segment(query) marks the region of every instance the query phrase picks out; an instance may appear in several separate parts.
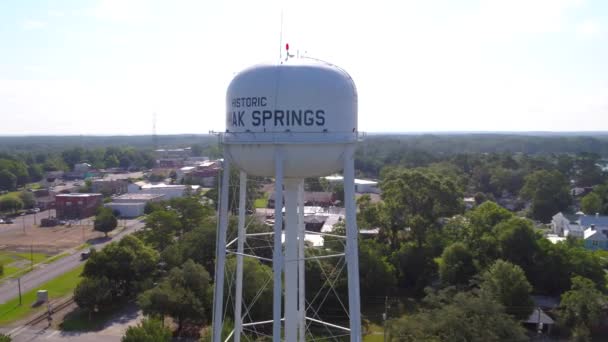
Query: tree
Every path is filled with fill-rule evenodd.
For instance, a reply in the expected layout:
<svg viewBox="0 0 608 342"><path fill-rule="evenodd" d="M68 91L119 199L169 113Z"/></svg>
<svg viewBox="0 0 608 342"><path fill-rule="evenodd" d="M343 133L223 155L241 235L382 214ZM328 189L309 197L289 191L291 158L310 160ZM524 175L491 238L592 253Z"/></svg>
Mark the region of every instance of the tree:
<svg viewBox="0 0 608 342"><path fill-rule="evenodd" d="M122 342L170 342L172 339L172 335L171 330L160 321L152 318L145 318L135 327L132 326L127 329L121 341Z"/></svg>
<svg viewBox="0 0 608 342"><path fill-rule="evenodd" d="M420 248L426 237L426 230L436 224L437 219L441 217L452 216L462 211L462 194L450 178L429 173L398 168L384 170L381 183L382 195L385 204L381 214L384 228L391 233L391 243L393 248L398 248L399 232L411 228L412 237Z"/></svg>
<svg viewBox="0 0 608 342"><path fill-rule="evenodd" d="M257 260L252 258L243 258L243 284L248 284L243 287L243 302L252 307L248 314L251 320L265 320L270 318L272 310L272 288L269 286L263 287L272 276L272 269L268 266L263 264ZM236 270L236 257L231 257L226 260L226 274L235 274ZM236 284L233 283L233 288L225 287L225 294L234 293ZM260 289L264 289L259 295L258 292ZM233 311L228 314L233 315Z"/></svg>
<svg viewBox="0 0 608 342"><path fill-rule="evenodd" d="M127 235L118 242L109 243L102 251L95 251L91 254L86 263L82 275L85 277L106 277L110 283L110 288L113 300L119 300L122 298L129 298L138 290L150 288L152 278L155 274L157 268L158 258L158 253L154 250L146 245L139 239L131 235Z"/></svg>
<svg viewBox="0 0 608 342"><path fill-rule="evenodd" d="M466 285L473 276L478 272L474 261L473 256L463 243L456 242L447 247L443 252L441 258L441 262L439 266L439 273L442 283L446 285Z"/></svg>
<svg viewBox="0 0 608 342"><path fill-rule="evenodd" d="M567 208L571 201L571 197L569 189L569 185L565 177L558 171L539 170L532 173L525 177L525 183L520 193L523 197L532 201L531 212L532 217L543 222L548 222L554 214Z"/></svg>
<svg viewBox="0 0 608 342"><path fill-rule="evenodd" d="M468 292L454 293L427 296L427 302L431 303L431 307L412 315L406 315L397 320L388 323L388 340L401 342L434 341L434 342L447 341L489 342L510 341L528 341L521 324L505 313L501 304L486 296Z"/></svg>
<svg viewBox="0 0 608 342"><path fill-rule="evenodd" d="M118 223L118 221L111 209L104 207L100 207L100 208L95 218L94 223L94 230L104 233L107 238L109 232L115 229Z"/></svg>
<svg viewBox="0 0 608 342"><path fill-rule="evenodd" d="M180 232L182 228L179 217L177 212L172 210L159 210L153 212L147 216L145 220L144 239L146 242L158 250L161 251L173 242L174 238L178 232Z"/></svg>
<svg viewBox="0 0 608 342"><path fill-rule="evenodd" d="M564 293L561 297L559 321L564 325L571 328L576 328L580 330L585 330L589 331L599 323L603 308L606 303L606 297L597 289L595 284L589 279L578 276L572 277L572 286L570 290ZM585 333L579 330L579 334Z"/></svg>
<svg viewBox="0 0 608 342"><path fill-rule="evenodd" d="M36 205L36 201L34 196L32 192L27 191L23 191L19 193L19 197L23 203L23 207L26 208L31 208L35 206Z"/></svg>
<svg viewBox="0 0 608 342"><path fill-rule="evenodd" d="M530 221L522 218L514 217L497 225L495 229L502 259L506 260L521 267L525 271L528 276L532 275L535 264L535 258L538 252L537 237Z"/></svg>
<svg viewBox="0 0 608 342"><path fill-rule="evenodd" d="M518 266L502 260L497 260L489 269L482 274L480 287L482 292L500 303L506 308L506 312L520 320L528 318L533 310L533 302L530 295L532 288L527 279L522 269Z"/></svg>
<svg viewBox="0 0 608 342"><path fill-rule="evenodd" d="M392 254L392 263L397 269L399 276L399 283L402 287L414 290L417 294L421 294L424 288L429 285L436 274L437 270L437 264L435 263L431 249L426 247L420 247L411 243L404 243L399 250Z"/></svg>
<svg viewBox="0 0 608 342"><path fill-rule="evenodd" d="M203 323L207 321L210 316L212 290L210 277L208 272L200 265L189 260L180 268L174 268L163 282L156 287L146 291L139 296L138 303L145 314L162 316L168 315L175 319L178 324L178 333L182 328L184 323L188 322L197 323Z"/></svg>
<svg viewBox="0 0 608 342"><path fill-rule="evenodd" d="M11 342L12 340L13 339L9 336L4 334L0 334L0 342Z"/></svg>
<svg viewBox="0 0 608 342"><path fill-rule="evenodd" d="M1 170L0 171L0 189L10 191L15 189L17 185L17 177L12 173L9 170L3 169Z"/></svg>
<svg viewBox="0 0 608 342"><path fill-rule="evenodd" d="M89 312L89 319L91 314L97 310L102 311L106 307L110 306L112 302L111 286L109 281L106 277L103 276L99 277L84 277L74 290L74 300L79 307Z"/></svg>
<svg viewBox="0 0 608 342"><path fill-rule="evenodd" d="M360 280L360 290L362 297L381 296L388 295L397 283L394 266L390 264L384 254L386 247L381 244L374 241L362 240L359 245L359 258Z"/></svg>
<svg viewBox="0 0 608 342"><path fill-rule="evenodd" d="M593 215L596 213L602 212L602 207L603 205L602 200L596 192L592 192L584 196L581 200L581 208L583 212L589 215Z"/></svg>
<svg viewBox="0 0 608 342"><path fill-rule="evenodd" d="M10 211L15 212L23 208L23 201L18 197L14 195L11 194L0 197L0 211Z"/></svg>

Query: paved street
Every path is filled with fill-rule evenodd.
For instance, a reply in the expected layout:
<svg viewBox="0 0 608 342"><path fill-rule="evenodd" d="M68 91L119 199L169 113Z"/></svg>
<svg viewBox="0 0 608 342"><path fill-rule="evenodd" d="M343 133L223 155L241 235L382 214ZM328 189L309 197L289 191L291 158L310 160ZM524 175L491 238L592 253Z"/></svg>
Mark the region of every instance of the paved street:
<svg viewBox="0 0 608 342"><path fill-rule="evenodd" d="M35 288L43 283L48 281L73 269L83 262L78 251L73 254L46 265L24 275L21 279L21 288L23 293ZM18 296L17 279L3 283L0 287L0 304ZM144 226L144 223L139 221L132 221L127 228L118 234L112 239L93 245L95 248L100 249L108 243L119 240L126 235L131 233Z"/></svg>
<svg viewBox="0 0 608 342"><path fill-rule="evenodd" d="M13 342L45 341L56 342L74 341L91 342L100 342L104 341L115 342L119 342L129 326L135 326L142 318L142 312L134 305L128 307L122 312L111 319L99 331L89 332L66 332L54 329L46 328L44 322L39 326L35 326L8 328L0 328L0 332L11 335Z"/></svg>

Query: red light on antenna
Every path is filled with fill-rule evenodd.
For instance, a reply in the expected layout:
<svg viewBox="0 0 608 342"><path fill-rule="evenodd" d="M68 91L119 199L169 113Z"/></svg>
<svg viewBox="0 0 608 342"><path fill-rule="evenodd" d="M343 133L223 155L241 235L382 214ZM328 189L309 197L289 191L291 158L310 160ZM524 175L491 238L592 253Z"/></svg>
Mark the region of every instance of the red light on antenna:
<svg viewBox="0 0 608 342"><path fill-rule="evenodd" d="M285 47L288 52L289 49L289 44L287 43Z"/></svg>

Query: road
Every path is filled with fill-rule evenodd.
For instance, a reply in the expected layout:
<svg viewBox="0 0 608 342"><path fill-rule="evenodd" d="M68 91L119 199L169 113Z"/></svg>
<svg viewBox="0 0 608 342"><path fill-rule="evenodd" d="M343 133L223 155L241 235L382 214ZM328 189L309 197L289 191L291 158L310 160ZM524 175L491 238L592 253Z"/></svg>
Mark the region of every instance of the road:
<svg viewBox="0 0 608 342"><path fill-rule="evenodd" d="M60 259L30 272L21 277L21 291L24 293L37 287L42 284L75 268L83 262L80 257L80 253L77 252L73 254ZM17 279L0 284L0 305L18 296L18 292ZM104 242L94 245L95 248L100 249L107 244L113 241L117 241L129 234L143 227L144 223L140 221L136 221L127 226L127 228L112 238Z"/></svg>

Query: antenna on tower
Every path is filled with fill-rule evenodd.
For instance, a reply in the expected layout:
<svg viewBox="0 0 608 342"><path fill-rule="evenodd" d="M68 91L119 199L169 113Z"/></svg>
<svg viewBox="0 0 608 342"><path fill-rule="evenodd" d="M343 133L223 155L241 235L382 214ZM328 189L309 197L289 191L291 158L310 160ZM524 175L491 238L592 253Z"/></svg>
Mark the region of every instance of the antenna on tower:
<svg viewBox="0 0 608 342"><path fill-rule="evenodd" d="M280 30L279 49L279 61L282 62L282 51L283 47L282 43L283 25L283 9L281 9L280 26Z"/></svg>
<svg viewBox="0 0 608 342"><path fill-rule="evenodd" d="M157 114L155 113L153 113L153 130L152 135L154 150L157 150L158 148L158 139L156 129Z"/></svg>

